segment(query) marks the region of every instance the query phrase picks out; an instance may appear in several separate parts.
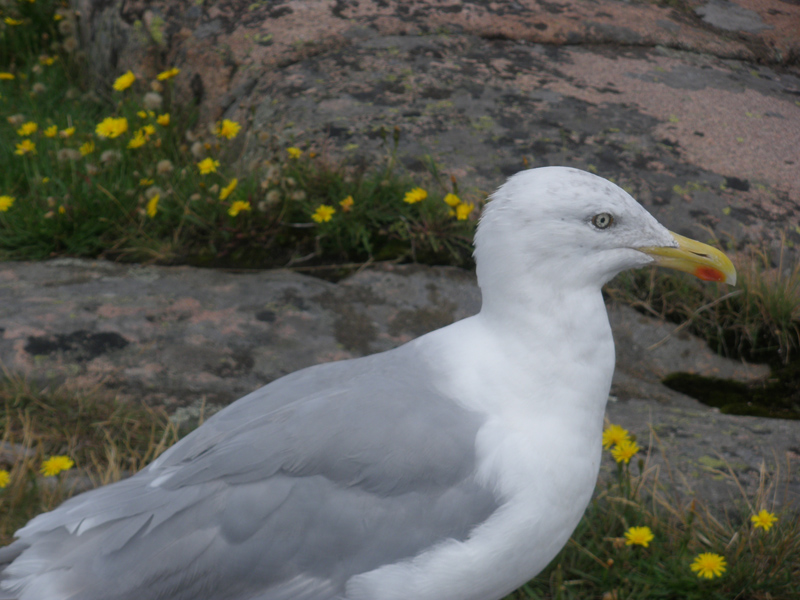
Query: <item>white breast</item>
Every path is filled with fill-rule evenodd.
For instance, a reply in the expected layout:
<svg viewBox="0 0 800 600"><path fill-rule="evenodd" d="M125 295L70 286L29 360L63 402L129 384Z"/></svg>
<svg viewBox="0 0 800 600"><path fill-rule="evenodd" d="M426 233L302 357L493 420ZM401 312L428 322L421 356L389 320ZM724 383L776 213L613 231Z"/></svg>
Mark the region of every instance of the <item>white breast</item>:
<svg viewBox="0 0 800 600"><path fill-rule="evenodd" d="M347 587L347 600L440 600L447 597L462 600L492 600L501 598L542 570L566 543L590 500L599 468L603 415L613 368L613 344L607 324L588 334L586 346L572 344L573 356L530 353L531 343L505 337L501 347L492 334L484 335L480 319L472 318L449 327L446 347L439 344L437 332L420 340L432 363L442 362L444 372L454 374L441 384L441 390L467 407L488 416L478 434L475 448L478 480L500 496L505 504L463 542L447 541L407 561L383 567L351 579ZM538 364L530 364L533 355L548 357ZM456 343L462 335L471 340L470 346Z"/></svg>

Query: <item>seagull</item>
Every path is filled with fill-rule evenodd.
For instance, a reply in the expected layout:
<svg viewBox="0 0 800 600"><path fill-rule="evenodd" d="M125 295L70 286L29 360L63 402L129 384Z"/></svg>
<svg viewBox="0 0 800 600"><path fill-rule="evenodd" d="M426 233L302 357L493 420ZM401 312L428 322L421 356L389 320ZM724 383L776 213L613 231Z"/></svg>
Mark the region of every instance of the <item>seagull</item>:
<svg viewBox="0 0 800 600"><path fill-rule="evenodd" d="M287 375L232 403L131 478L78 495L30 521L0 553L0 597L33 600L499 600L546 568L570 537L591 498L599 470L604 412L614 369L614 344L600 287L622 270L656 264L693 273L701 279L735 284L733 263L718 250L668 231L625 191L601 177L569 167L544 167L516 173L493 194L484 211L475 236L475 255L483 308L476 315L430 333L389 351L356 359L318 365Z"/></svg>

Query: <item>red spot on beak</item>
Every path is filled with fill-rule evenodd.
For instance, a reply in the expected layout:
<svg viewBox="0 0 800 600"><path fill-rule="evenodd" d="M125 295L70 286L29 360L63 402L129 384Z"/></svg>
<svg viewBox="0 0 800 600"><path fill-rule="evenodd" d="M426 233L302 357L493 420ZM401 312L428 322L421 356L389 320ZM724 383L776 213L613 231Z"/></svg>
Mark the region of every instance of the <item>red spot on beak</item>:
<svg viewBox="0 0 800 600"><path fill-rule="evenodd" d="M724 274L720 271L716 269L709 267L704 266L702 267L698 267L694 272L695 276L704 281L724 282L726 278Z"/></svg>

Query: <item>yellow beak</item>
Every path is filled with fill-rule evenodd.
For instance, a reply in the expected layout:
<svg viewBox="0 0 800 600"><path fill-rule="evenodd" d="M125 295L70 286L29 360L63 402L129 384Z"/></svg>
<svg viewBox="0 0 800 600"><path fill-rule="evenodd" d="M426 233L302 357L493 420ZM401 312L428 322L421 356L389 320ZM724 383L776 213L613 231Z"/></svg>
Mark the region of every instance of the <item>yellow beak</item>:
<svg viewBox="0 0 800 600"><path fill-rule="evenodd" d="M734 266L725 254L710 246L670 232L678 243L678 248L662 247L643 247L638 250L652 257L656 265L691 273L702 280L709 281L723 282L732 285L736 285L736 271Z"/></svg>

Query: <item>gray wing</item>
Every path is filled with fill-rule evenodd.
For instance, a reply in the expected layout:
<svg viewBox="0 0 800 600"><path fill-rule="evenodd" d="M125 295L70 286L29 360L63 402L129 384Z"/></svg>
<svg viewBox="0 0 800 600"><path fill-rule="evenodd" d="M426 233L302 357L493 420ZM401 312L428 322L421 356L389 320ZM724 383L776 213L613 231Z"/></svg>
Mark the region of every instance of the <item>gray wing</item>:
<svg viewBox="0 0 800 600"><path fill-rule="evenodd" d="M19 540L5 550L7 560L22 552L3 574L3 586L26 591L20 598L131 600L145 598L227 600L333 599L340 596L349 577L409 557L447 538L464 539L498 507L493 495L474 481L475 436L482 420L435 391L433 371L405 347L382 354L313 367L283 378L232 404L160 457L144 471L129 479L73 498L54 511L38 516L17 533ZM73 594L40 595L59 585Z"/></svg>

